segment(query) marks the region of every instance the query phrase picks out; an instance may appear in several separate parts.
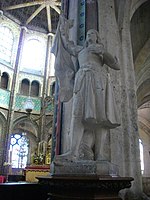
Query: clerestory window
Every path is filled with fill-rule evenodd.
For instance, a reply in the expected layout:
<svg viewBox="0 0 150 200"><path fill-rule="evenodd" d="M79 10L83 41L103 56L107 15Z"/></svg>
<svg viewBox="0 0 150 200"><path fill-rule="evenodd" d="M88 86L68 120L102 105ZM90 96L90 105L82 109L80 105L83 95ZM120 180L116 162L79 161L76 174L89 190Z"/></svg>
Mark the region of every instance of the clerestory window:
<svg viewBox="0 0 150 200"><path fill-rule="evenodd" d="M41 70L41 66L42 54L43 56L42 51L43 51L41 42L39 40L35 39L31 39L27 41L26 41L24 45L22 57L21 64L21 68L24 69L28 69L32 71L35 70L35 71L39 71Z"/></svg>
<svg viewBox="0 0 150 200"><path fill-rule="evenodd" d="M9 63L11 63L12 52L13 46L13 34L11 30L9 28L5 26L0 26L0 59L1 59Z"/></svg>

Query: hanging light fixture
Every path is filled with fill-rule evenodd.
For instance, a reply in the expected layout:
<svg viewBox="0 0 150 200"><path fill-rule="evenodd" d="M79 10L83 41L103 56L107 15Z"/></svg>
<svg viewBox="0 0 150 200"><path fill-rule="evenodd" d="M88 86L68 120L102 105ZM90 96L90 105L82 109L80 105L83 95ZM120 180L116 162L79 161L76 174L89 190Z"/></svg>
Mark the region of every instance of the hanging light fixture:
<svg viewBox="0 0 150 200"><path fill-rule="evenodd" d="M31 98L32 97L28 97L25 103L24 104L24 108L27 113L30 114L34 108L34 103Z"/></svg>
<svg viewBox="0 0 150 200"><path fill-rule="evenodd" d="M29 96L24 103L24 110L26 111L27 115L31 121L35 122L35 121L39 120L42 116L46 114L46 109L50 106L52 106L52 110L50 112L52 116L53 114L54 98L50 96L46 96L44 99L44 103L42 107L43 113L40 114L37 118L33 117L32 116L31 114L34 109L35 104L34 103L31 97Z"/></svg>

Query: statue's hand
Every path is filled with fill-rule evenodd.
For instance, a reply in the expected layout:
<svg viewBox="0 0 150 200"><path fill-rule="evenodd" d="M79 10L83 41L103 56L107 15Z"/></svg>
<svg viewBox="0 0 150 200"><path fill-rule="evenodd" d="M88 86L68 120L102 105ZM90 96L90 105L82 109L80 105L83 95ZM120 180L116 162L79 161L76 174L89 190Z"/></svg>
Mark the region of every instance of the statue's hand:
<svg viewBox="0 0 150 200"><path fill-rule="evenodd" d="M103 45L100 45L95 44L88 46L88 51L92 53L99 54L103 54L104 52L104 50Z"/></svg>

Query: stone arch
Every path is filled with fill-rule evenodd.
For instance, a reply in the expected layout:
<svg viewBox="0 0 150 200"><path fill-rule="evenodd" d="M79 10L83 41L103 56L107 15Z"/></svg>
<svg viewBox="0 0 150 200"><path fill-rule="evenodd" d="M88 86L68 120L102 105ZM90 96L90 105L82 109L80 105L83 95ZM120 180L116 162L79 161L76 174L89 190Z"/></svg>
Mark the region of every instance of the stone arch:
<svg viewBox="0 0 150 200"><path fill-rule="evenodd" d="M150 101L150 79L148 79L144 81L143 82L138 88L137 91L137 99L138 107L139 107L143 104L149 101Z"/></svg>
<svg viewBox="0 0 150 200"><path fill-rule="evenodd" d="M130 27L132 42L133 55L134 61L135 62L139 54L141 49L142 49L149 39L150 37L150 28L149 24L150 14L149 10L150 8L150 2L148 1L143 2L145 3L141 4L140 3L140 7L138 7L137 11L136 9L130 21Z"/></svg>
<svg viewBox="0 0 150 200"><path fill-rule="evenodd" d="M149 66L150 58L150 37L148 40L140 51L135 61L135 71L137 78L137 83L138 87L140 83L139 80L142 75L143 69L144 66L145 70L143 71L148 70Z"/></svg>
<svg viewBox="0 0 150 200"><path fill-rule="evenodd" d="M33 135L33 136L37 138L38 136L38 124L35 122L29 119L28 117L24 116L20 118L18 118L16 119L13 124L13 129L12 127L13 132L17 133L17 131L22 131L26 132L25 131Z"/></svg>
<svg viewBox="0 0 150 200"><path fill-rule="evenodd" d="M26 136L29 140L29 147L28 164L29 164L31 160L31 155L37 148L39 140L38 135L38 128L39 128L37 123L32 120L31 121L28 117L24 116L24 117L19 118L14 121L12 129L12 134L17 133L26 133Z"/></svg>
<svg viewBox="0 0 150 200"><path fill-rule="evenodd" d="M133 1L130 14L130 19L131 19L138 8L147 1L149 0L133 0Z"/></svg>

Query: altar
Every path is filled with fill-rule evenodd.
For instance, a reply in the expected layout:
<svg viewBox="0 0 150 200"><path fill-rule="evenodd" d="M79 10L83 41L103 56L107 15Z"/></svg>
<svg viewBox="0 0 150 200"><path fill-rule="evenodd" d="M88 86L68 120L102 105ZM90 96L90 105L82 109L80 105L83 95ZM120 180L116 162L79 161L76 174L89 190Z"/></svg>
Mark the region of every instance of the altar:
<svg viewBox="0 0 150 200"><path fill-rule="evenodd" d="M25 180L26 182L30 182L34 183L39 181L38 180L36 177L41 176L46 176L50 174L50 166L48 165L34 165L32 166L28 166L26 167L24 172L25 174Z"/></svg>

